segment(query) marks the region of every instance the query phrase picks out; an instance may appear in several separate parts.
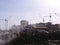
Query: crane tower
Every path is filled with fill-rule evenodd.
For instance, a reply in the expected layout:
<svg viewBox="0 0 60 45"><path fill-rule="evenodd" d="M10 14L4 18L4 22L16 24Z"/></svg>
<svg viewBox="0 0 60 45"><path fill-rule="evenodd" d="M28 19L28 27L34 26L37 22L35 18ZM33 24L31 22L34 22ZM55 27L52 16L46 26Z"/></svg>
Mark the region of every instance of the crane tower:
<svg viewBox="0 0 60 45"><path fill-rule="evenodd" d="M8 20L6 19L0 19L0 20L5 21L5 30L9 29L8 28Z"/></svg>

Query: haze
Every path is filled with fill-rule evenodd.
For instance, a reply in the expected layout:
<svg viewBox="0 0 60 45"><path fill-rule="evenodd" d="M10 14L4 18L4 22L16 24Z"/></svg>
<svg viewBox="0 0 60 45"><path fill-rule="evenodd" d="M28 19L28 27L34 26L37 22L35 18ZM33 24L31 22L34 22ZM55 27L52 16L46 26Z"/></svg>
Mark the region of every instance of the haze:
<svg viewBox="0 0 60 45"><path fill-rule="evenodd" d="M59 23L60 25L60 19L59 21L60 17L54 14L55 13L59 14L60 16L60 0L0 0L0 19L6 19L4 18L8 19L8 26L10 27L15 24L18 25L20 25L20 21L22 20L26 20L30 22L29 23L33 24L31 23L37 23L42 22L44 16L48 16L49 16L51 12L52 17L51 20L52 18L51 22L54 23ZM0 21L0 27L3 28L4 28L5 22L1 20ZM48 22L50 18L48 17L46 19L45 17L45 22Z"/></svg>

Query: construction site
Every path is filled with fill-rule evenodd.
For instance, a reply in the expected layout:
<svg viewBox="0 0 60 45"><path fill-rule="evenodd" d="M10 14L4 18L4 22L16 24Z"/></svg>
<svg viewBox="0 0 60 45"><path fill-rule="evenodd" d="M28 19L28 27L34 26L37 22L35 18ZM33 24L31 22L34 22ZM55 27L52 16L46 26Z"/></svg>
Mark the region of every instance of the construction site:
<svg viewBox="0 0 60 45"><path fill-rule="evenodd" d="M5 30L0 30L0 45L60 45L60 24L52 24L51 20L52 22L51 17L53 16L49 15L51 16L44 16L43 21L44 22L40 22L35 24L28 24L30 23L26 20L21 20L20 23L22 25L13 25L12 28L11 27L8 31L8 20L6 19L0 19L0 20L5 21ZM47 18L47 17L51 18L49 20L49 22L45 22L45 18ZM60 17L60 14L59 16L56 12L55 14L56 16Z"/></svg>

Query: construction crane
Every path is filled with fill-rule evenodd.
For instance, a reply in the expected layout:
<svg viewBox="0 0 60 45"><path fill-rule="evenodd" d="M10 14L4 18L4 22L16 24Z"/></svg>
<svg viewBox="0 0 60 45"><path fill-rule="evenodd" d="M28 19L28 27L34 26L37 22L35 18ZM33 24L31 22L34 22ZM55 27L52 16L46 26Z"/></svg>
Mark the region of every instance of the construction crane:
<svg viewBox="0 0 60 45"><path fill-rule="evenodd" d="M44 18L47 17L49 17L50 18L50 22L51 22L51 16L52 18L51 14L48 16L44 16L43 21L44 22L45 22Z"/></svg>
<svg viewBox="0 0 60 45"><path fill-rule="evenodd" d="M0 19L0 20L5 21L5 30L7 30L8 26L8 20L6 19Z"/></svg>
<svg viewBox="0 0 60 45"><path fill-rule="evenodd" d="M54 14L57 15L59 18L60 16L60 15L56 13Z"/></svg>

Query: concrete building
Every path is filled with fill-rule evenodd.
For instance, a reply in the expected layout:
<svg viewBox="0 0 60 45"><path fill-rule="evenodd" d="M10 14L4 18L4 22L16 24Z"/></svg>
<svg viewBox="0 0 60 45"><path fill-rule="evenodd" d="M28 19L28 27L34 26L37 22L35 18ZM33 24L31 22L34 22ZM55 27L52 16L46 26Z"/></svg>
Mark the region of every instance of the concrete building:
<svg viewBox="0 0 60 45"><path fill-rule="evenodd" d="M60 24L56 24L56 25L58 29L59 31L60 29Z"/></svg>
<svg viewBox="0 0 60 45"><path fill-rule="evenodd" d="M46 24L44 23L38 23L37 22L36 27L40 28L38 27L42 28L40 27L46 27Z"/></svg>
<svg viewBox="0 0 60 45"><path fill-rule="evenodd" d="M59 24L57 25L58 24L53 24L49 22L47 23L38 23L37 22L36 27L40 28L45 27L49 28L49 30L56 30L60 29L60 25Z"/></svg>
<svg viewBox="0 0 60 45"><path fill-rule="evenodd" d="M22 21L20 22L23 27L27 26L28 25L28 21L24 20L20 20Z"/></svg>

